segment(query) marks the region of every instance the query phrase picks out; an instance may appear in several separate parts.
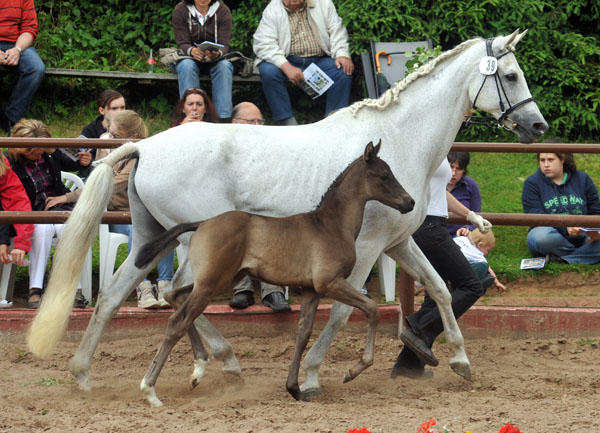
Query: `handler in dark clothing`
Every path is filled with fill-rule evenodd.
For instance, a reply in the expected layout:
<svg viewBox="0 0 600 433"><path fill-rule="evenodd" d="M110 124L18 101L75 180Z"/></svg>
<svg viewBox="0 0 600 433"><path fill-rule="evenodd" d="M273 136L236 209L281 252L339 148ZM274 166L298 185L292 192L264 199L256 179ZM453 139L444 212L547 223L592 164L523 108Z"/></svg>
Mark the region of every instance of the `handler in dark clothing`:
<svg viewBox="0 0 600 433"><path fill-rule="evenodd" d="M448 161L445 159L430 181L430 193L426 219L416 232L411 236L429 261L445 282L451 282L451 302L453 313L457 319L473 305L485 292L477 275L449 234L446 221L449 210L459 216L466 217L469 222L484 231L490 230L492 224L468 209L445 190L452 173ZM391 377L402 376L410 378L423 378L432 376L432 371L424 369L425 364L436 366L438 362L431 351L434 341L444 328L438 307L426 292L424 303L419 310L406 318L408 328L400 334L404 345L391 372Z"/></svg>

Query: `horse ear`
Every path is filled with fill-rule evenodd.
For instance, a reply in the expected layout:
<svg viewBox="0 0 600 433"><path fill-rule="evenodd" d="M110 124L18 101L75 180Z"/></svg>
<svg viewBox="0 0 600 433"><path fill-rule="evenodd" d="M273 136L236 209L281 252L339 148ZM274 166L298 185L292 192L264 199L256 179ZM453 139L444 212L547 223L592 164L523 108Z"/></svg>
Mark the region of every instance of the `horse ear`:
<svg viewBox="0 0 600 433"><path fill-rule="evenodd" d="M368 163L372 162L377 152L374 147L372 141L367 144L367 145L365 149L363 157L366 163Z"/></svg>
<svg viewBox="0 0 600 433"><path fill-rule="evenodd" d="M375 145L374 152L374 156L377 156L381 147L381 142L382 144L381 138L376 146Z"/></svg>
<svg viewBox="0 0 600 433"><path fill-rule="evenodd" d="M516 46L521 39L527 34L528 30L527 28L525 31L517 35L513 41L510 45L510 49L513 51L514 51ZM516 30L517 34L519 29Z"/></svg>
<svg viewBox="0 0 600 433"><path fill-rule="evenodd" d="M505 49L510 51L514 51L517 44L521 39L527 32L527 30L519 34L519 28L509 35L499 38L500 42L500 51Z"/></svg>

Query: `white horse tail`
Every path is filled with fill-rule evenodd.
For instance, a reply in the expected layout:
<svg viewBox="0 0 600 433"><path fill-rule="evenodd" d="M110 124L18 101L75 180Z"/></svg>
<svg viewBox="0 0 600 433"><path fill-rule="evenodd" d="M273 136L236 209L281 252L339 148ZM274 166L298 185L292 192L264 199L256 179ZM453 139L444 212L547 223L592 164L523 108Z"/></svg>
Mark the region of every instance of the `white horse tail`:
<svg viewBox="0 0 600 433"><path fill-rule="evenodd" d="M31 325L27 339L28 346L31 352L42 358L49 356L65 332L73 305L77 287L86 254L96 236L102 215L110 200L113 189L113 165L138 151L138 146L134 143L126 143L95 164L95 168L90 176L72 213L67 221L55 252L50 278L37 315Z"/></svg>
<svg viewBox="0 0 600 433"><path fill-rule="evenodd" d="M196 222L194 223L184 223L176 226L161 234L152 241L145 244L140 250L135 260L134 264L138 269L142 269L148 265L167 245L183 233L196 230L201 223L202 222Z"/></svg>

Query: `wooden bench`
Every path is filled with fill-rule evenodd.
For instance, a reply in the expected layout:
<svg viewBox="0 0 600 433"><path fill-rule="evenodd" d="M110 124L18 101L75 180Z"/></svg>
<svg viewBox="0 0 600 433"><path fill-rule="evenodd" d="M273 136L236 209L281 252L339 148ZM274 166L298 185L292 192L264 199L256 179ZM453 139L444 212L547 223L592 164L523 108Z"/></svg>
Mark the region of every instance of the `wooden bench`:
<svg viewBox="0 0 600 433"><path fill-rule="evenodd" d="M157 72L156 73L144 72L130 72L114 71L92 70L53 68L46 68L46 76L81 78L102 79L131 80L143 84L154 82L167 81L177 81L177 74ZM260 78L257 74L245 77L234 75L233 81L239 83L260 83ZM200 81L210 82L210 76L207 75L201 75Z"/></svg>

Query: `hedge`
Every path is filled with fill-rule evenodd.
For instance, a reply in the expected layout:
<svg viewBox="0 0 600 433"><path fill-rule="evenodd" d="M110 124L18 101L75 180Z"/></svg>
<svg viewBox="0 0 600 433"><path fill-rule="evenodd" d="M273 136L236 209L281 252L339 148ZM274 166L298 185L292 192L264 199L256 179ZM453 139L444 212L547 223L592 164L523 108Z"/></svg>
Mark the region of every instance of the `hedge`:
<svg viewBox="0 0 600 433"><path fill-rule="evenodd" d="M487 37L510 33L517 28L529 29L529 33L519 45L517 55L533 94L551 126L551 134L564 140L597 142L600 129L600 3L583 0L462 0L447 2L428 0L333 0L350 34L352 52L356 65L360 66L359 53L367 48L370 40L389 41L416 41L431 38L434 44L448 50L462 41L476 36ZM87 0L76 1L36 0L41 32L35 45L48 67L144 71L149 50L174 45L171 23L171 12L177 1L164 2L143 0L120 1L116 0L95 1ZM234 20L233 48L251 54L251 36L259 21L267 0L226 1L232 9ZM495 139L497 131L476 129L464 133L468 139ZM365 94L359 75L356 80L353 99L363 98Z"/></svg>

